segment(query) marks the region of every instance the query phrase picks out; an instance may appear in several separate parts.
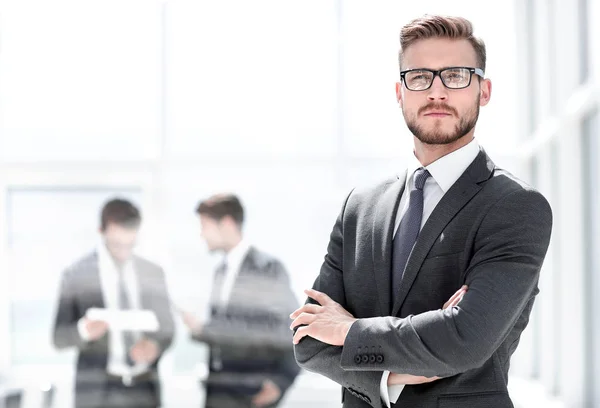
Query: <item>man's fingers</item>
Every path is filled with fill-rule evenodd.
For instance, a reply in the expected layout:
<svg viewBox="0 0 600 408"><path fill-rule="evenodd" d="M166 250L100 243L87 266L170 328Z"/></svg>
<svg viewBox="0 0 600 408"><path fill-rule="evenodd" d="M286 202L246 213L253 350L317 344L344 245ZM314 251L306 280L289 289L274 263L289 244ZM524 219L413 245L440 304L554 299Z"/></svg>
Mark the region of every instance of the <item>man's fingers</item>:
<svg viewBox="0 0 600 408"><path fill-rule="evenodd" d="M290 318L293 319L297 318L301 313L305 313L316 314L321 312L322 306L314 304L305 304L290 315Z"/></svg>
<svg viewBox="0 0 600 408"><path fill-rule="evenodd" d="M461 288L454 293L447 303L449 304L454 302L464 294L467 289L467 286L465 285L464 284Z"/></svg>
<svg viewBox="0 0 600 408"><path fill-rule="evenodd" d="M323 306L331 302L332 302L332 300L327 294L317 291L313 289L308 289L304 291L306 295L315 300L321 305Z"/></svg>
<svg viewBox="0 0 600 408"><path fill-rule="evenodd" d="M293 330L296 327L300 325L307 325L315 321L315 320L317 316L313 314L307 313L301 313L292 323L289 328Z"/></svg>
<svg viewBox="0 0 600 408"><path fill-rule="evenodd" d="M265 405L267 401L267 396L265 391L263 390L260 391L260 392L253 397L252 401L254 405L261 406Z"/></svg>
<svg viewBox="0 0 600 408"><path fill-rule="evenodd" d="M463 285L458 291L454 293L450 299L444 304L443 309L446 309L450 307L456 306L466 292L468 288L466 285Z"/></svg>
<svg viewBox="0 0 600 408"><path fill-rule="evenodd" d="M299 341L304 337L310 334L310 326L303 326L298 329L295 333L293 337L293 344L298 344Z"/></svg>

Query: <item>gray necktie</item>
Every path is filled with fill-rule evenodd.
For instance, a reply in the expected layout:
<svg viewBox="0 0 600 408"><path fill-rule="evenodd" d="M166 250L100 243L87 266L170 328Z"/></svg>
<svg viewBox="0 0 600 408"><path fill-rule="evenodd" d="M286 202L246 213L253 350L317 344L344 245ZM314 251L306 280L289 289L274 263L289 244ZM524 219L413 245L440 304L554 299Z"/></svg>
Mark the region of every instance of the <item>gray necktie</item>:
<svg viewBox="0 0 600 408"><path fill-rule="evenodd" d="M118 272L119 280L118 284L119 300L119 308L122 310L130 310L132 307L129 295L127 291L126 283L124 277L124 271L120 267ZM134 346L135 342L134 335L132 331L123 330L122 333L123 341L126 352L126 361L128 365L133 366L135 365L135 362L131 359L129 351Z"/></svg>
<svg viewBox="0 0 600 408"><path fill-rule="evenodd" d="M415 172L413 177L414 187L410 192L408 208L401 221L393 241L393 248L392 263L393 267L392 278L392 300L394 300L399 290L400 284L402 280L408 259L419 235L422 220L423 210L423 188L427 179L431 175L426 169L420 168Z"/></svg>

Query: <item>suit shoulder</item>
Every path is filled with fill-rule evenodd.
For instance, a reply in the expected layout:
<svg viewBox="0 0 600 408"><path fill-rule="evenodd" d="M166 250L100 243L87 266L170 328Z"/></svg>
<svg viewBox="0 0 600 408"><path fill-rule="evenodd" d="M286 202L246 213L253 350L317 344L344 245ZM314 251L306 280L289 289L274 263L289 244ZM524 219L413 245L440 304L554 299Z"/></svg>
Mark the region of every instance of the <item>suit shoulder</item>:
<svg viewBox="0 0 600 408"><path fill-rule="evenodd" d="M518 196L543 196L539 191L524 181L518 178L506 170L500 168L496 168L491 177L484 187L486 189L495 191L500 197L504 197L508 195L516 194Z"/></svg>
<svg viewBox="0 0 600 408"><path fill-rule="evenodd" d="M92 267L97 267L97 255L95 251L93 251L81 257L71 264L65 269L65 275L72 275L77 274L83 271L89 270Z"/></svg>
<svg viewBox="0 0 600 408"><path fill-rule="evenodd" d="M258 249L252 246L248 255L252 256L253 262L257 269L263 271L280 271L280 273L285 273L285 268L283 262L278 258L268 253Z"/></svg>
<svg viewBox="0 0 600 408"><path fill-rule="evenodd" d="M376 183L372 183L367 185L359 185L353 188L350 192L345 203L345 209L355 209L358 207L364 206L371 207L386 190L393 184L399 182L399 177L396 175L380 181Z"/></svg>
<svg viewBox="0 0 600 408"><path fill-rule="evenodd" d="M530 185L522 180L516 177L509 172L498 168L494 172L491 178L483 188L494 196L496 205L510 206L516 208L520 208L524 210L529 207L533 210L540 212L552 213L550 205L547 199L540 192Z"/></svg>
<svg viewBox="0 0 600 408"><path fill-rule="evenodd" d="M359 199L359 200L375 196L385 190L389 185L398 181L400 177L396 176L392 176L382 180L376 183L372 183L363 185L358 185L351 190L350 198L354 200L355 199Z"/></svg>
<svg viewBox="0 0 600 408"><path fill-rule="evenodd" d="M251 256L253 261L255 265L261 267L270 265L270 264L279 262L279 260L274 256L264 251L252 246L249 251L247 256Z"/></svg>

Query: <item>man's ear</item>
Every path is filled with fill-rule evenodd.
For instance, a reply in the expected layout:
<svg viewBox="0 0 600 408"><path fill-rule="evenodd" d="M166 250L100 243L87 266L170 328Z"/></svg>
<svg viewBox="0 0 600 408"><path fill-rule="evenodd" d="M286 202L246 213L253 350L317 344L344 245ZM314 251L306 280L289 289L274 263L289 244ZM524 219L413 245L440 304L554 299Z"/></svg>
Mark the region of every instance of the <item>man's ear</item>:
<svg viewBox="0 0 600 408"><path fill-rule="evenodd" d="M491 80L486 78L487 79L483 79L480 83L480 103L479 101L480 106L486 106L489 102L491 98L492 85Z"/></svg>
<svg viewBox="0 0 600 408"><path fill-rule="evenodd" d="M396 99L401 109L403 104L402 93L402 83L400 82L396 82L396 87L395 85L396 93Z"/></svg>

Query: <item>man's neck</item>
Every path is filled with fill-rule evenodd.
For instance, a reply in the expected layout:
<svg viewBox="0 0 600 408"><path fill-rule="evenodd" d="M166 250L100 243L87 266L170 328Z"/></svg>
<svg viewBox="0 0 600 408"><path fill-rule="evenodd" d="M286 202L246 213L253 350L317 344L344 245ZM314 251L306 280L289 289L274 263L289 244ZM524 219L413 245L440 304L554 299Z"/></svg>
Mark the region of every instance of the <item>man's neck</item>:
<svg viewBox="0 0 600 408"><path fill-rule="evenodd" d="M237 247L242 240L242 237L240 236L236 236L229 242L227 244L225 248L225 252L228 253L236 247Z"/></svg>
<svg viewBox="0 0 600 408"><path fill-rule="evenodd" d="M423 143L415 137L414 138L415 147L414 154L424 168L444 156L465 146L471 142L474 138L473 133L471 132L454 142L449 144L427 144Z"/></svg>

